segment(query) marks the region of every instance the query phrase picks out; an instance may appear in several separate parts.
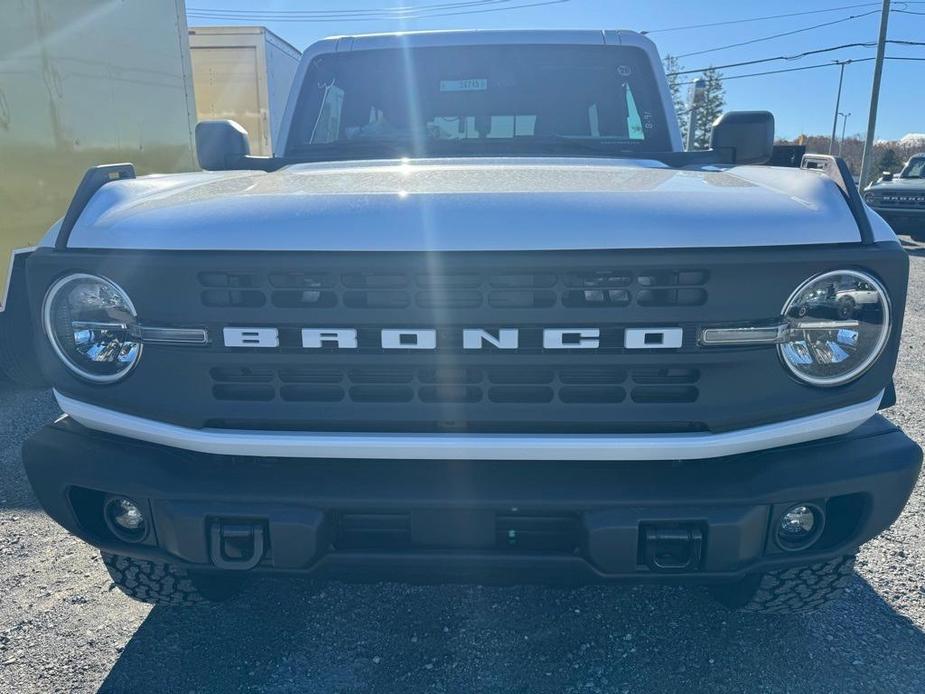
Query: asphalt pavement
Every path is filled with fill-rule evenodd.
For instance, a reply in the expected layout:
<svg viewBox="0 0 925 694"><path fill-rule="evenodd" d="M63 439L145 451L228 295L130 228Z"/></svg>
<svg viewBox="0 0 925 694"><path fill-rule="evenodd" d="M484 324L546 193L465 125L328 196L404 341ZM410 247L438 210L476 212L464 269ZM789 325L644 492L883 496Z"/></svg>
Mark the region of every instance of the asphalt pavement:
<svg viewBox="0 0 925 694"><path fill-rule="evenodd" d="M59 414L50 393L0 385L0 692L340 692L763 692L925 692L925 483L920 482L900 520L886 533L862 548L855 578L845 599L813 615L801 617L744 616L722 610L699 588L632 587L546 588L537 587L417 586L390 584L351 585L292 579L260 579L230 603L196 609L153 607L131 601L112 586L97 552L60 529L38 509L22 470L19 450L23 438ZM925 445L925 245L907 243L913 266L903 342L896 379L899 402L887 415Z"/></svg>

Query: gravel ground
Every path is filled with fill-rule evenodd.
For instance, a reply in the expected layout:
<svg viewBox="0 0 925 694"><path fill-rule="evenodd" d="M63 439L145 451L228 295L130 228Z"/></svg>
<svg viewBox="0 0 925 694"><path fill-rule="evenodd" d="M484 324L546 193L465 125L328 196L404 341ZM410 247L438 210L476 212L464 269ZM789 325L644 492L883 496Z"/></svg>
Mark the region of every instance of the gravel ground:
<svg viewBox="0 0 925 694"><path fill-rule="evenodd" d="M887 533L862 548L856 577L845 600L812 616L780 618L745 617L719 610L700 589L648 587L563 589L321 584L294 580L261 580L245 595L223 606L194 609L153 608L131 601L113 589L97 553L50 522L36 505L22 470L18 449L23 439L58 413L48 393L5 388L0 397L0 692L98 691L107 692L489 692L790 691L813 692L868 691L925 692L925 484L920 483L902 517ZM925 400L925 245L911 244L912 277L903 346L896 381L900 404L888 414L920 443L925 443L921 405Z"/></svg>

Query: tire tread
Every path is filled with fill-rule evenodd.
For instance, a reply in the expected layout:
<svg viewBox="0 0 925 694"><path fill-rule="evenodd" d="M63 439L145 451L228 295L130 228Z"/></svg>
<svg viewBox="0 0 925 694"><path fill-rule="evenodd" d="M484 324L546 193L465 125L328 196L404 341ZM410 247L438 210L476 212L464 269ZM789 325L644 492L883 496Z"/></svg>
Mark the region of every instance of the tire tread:
<svg viewBox="0 0 925 694"><path fill-rule="evenodd" d="M720 601L739 612L769 614L801 614L814 611L837 599L852 580L855 556L851 555L809 565L773 571L761 575L751 594L743 594L727 587L718 587L713 593Z"/></svg>

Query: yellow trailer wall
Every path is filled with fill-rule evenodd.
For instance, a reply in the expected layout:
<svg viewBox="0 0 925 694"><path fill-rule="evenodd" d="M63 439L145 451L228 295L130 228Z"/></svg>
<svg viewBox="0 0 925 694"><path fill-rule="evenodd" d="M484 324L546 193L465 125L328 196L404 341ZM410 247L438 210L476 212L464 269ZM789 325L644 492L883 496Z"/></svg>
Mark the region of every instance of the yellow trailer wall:
<svg viewBox="0 0 925 694"><path fill-rule="evenodd" d="M15 249L35 245L47 229L63 214L86 168L98 164L131 161L139 174L196 170L193 139L195 116L184 0L0 0L0 301L4 300L10 254Z"/></svg>
<svg viewBox="0 0 925 694"><path fill-rule="evenodd" d="M273 139L282 117L292 82L299 63L300 52L279 37L261 26L213 26L189 28L189 37L198 120L217 119L235 120L247 130L252 155L267 156L273 154Z"/></svg>

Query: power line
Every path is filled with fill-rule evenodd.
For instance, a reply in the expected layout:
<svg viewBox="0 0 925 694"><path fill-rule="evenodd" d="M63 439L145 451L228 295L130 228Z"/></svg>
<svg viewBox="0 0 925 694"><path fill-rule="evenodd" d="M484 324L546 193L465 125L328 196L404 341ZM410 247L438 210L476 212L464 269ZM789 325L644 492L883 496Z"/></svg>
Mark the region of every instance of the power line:
<svg viewBox="0 0 925 694"><path fill-rule="evenodd" d="M778 19L819 14L852 9L879 6L878 2L865 2L822 9L755 17L748 17L739 19L697 24L685 25L642 31L641 33L646 34L672 32L732 25ZM925 5L922 0L906 0L899 3L905 7L909 5ZM904 10L892 10L896 11L906 11Z"/></svg>
<svg viewBox="0 0 925 694"><path fill-rule="evenodd" d="M783 55L734 63L704 67L693 69L689 69L668 73L671 76L699 73L711 68L717 70L758 64L777 61L788 61L797 60L812 55L855 47L871 47L877 44L873 42L858 42L807 51L801 53L790 55Z"/></svg>
<svg viewBox="0 0 925 694"><path fill-rule="evenodd" d="M828 63L818 64L793 68L789 68L750 73L720 77L718 81L726 81L744 78L794 72L837 66L839 62L830 62ZM875 58L869 57L867 58L855 59L844 61L844 64L848 64L873 60Z"/></svg>
<svg viewBox="0 0 925 694"><path fill-rule="evenodd" d="M764 16L745 18L708 23L685 25L644 31L640 33L647 34L662 33L731 25L777 19L818 14L844 10L849 9L854 9L879 5L875 2L867 2L824 9Z"/></svg>
<svg viewBox="0 0 925 694"><path fill-rule="evenodd" d="M351 21L409 20L502 12L544 6L565 4L573 0L541 0L513 5L507 4L516 0L489 0L481 2L458 3L454 6L466 8L452 11L437 10L437 6L410 8L399 8L399 12L390 12L386 10L376 10L368 11L364 14L357 10L337 11L332 12L347 12L347 14L305 15L267 15L265 11L228 11L190 8L187 12L188 17L194 19L208 19L228 21L306 23L323 23ZM502 6L482 8L486 5L502 5Z"/></svg>
<svg viewBox="0 0 925 694"><path fill-rule="evenodd" d="M793 35L858 19L880 13L877 9L868 12L839 19L784 32L774 34L713 48L700 50L678 55L674 57L681 58L704 54L753 44Z"/></svg>
<svg viewBox="0 0 925 694"><path fill-rule="evenodd" d="M848 65L854 63L869 62L875 59L874 57L851 59L839 62L837 61L826 63L791 68L787 68L719 77L718 81L724 82L737 79L771 75L838 66L840 64ZM904 61L920 61L925 62L925 57L885 56L885 60Z"/></svg>
<svg viewBox="0 0 925 694"><path fill-rule="evenodd" d="M460 1L400 7L360 8L352 8L329 10L262 10L227 8L199 8L193 7L187 8L189 12L200 13L209 13L229 15L299 17L325 17L378 14L385 15L401 15L420 12L427 12L445 10L452 10L469 7L510 4L516 0L464 0Z"/></svg>

